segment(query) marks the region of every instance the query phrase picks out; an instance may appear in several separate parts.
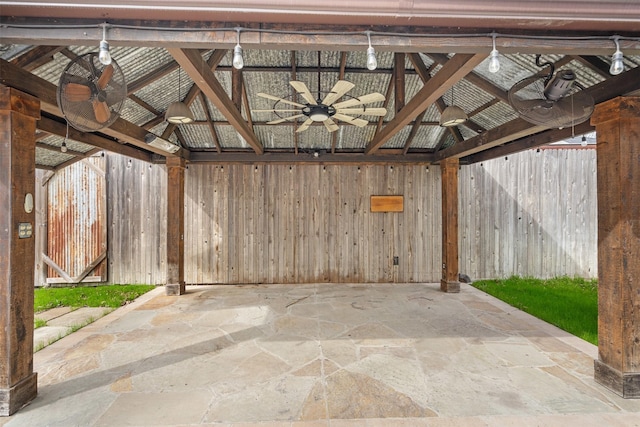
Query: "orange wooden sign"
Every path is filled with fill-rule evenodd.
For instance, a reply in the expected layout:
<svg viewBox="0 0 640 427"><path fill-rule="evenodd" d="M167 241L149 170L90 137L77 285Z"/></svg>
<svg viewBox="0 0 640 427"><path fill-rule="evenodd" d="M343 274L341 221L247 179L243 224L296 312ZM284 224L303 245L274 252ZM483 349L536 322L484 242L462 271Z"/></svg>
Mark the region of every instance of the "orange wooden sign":
<svg viewBox="0 0 640 427"><path fill-rule="evenodd" d="M402 195L384 196L376 196L372 195L370 199L371 208L371 212L403 212L404 206L404 198Z"/></svg>

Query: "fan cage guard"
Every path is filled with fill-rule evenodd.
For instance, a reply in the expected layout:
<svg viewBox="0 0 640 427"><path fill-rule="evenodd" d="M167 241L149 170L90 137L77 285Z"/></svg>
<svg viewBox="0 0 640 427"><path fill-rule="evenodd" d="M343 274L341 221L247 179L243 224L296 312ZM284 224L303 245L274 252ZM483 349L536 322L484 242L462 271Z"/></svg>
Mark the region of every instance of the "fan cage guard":
<svg viewBox="0 0 640 427"><path fill-rule="evenodd" d="M100 62L96 53L87 53L76 58L69 63L64 70L59 81L57 95L57 102L64 116L69 124L76 129L85 132L93 132L111 126L118 118L127 96L127 90L124 75L116 61L112 59L113 75L103 90L99 91L96 85L99 78L107 67ZM70 83L76 83L91 87L92 95L90 99L83 101L70 101L65 95L65 86ZM99 99L107 104L109 111L109 119L104 122L98 121L95 116L93 101Z"/></svg>
<svg viewBox="0 0 640 427"><path fill-rule="evenodd" d="M557 101L547 100L544 95L544 76L535 76L524 79L517 83L509 90L508 95L509 102L519 116L530 123L551 128L562 128L579 124L587 120L592 114L594 110L594 102L592 96L575 86L564 97Z"/></svg>

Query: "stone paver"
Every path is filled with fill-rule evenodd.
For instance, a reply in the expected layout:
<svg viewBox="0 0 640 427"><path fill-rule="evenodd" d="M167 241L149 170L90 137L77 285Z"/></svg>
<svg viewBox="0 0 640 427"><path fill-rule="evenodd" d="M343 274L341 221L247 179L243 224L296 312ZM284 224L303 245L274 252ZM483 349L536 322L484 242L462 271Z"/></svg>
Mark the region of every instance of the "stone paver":
<svg viewBox="0 0 640 427"><path fill-rule="evenodd" d="M353 286L342 284L313 284L293 286L189 286L187 295L166 298L161 287L35 354L34 366L39 375L39 397L13 417L0 420L6 427L87 425L106 426L135 425L139 426L186 425L286 427L397 426L640 426L640 400L624 400L593 382L593 359L597 348L508 306L465 284L459 294L443 294L437 284L379 284Z"/></svg>

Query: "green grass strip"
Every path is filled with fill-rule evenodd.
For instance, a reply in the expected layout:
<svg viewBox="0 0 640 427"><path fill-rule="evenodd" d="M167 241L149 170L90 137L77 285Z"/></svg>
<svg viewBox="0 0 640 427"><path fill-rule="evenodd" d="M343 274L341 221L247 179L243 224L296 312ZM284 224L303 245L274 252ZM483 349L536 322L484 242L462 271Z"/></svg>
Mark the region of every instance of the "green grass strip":
<svg viewBox="0 0 640 427"><path fill-rule="evenodd" d="M597 300L597 281L577 278L560 277L546 280L513 276L507 279L499 280L485 280L474 282L473 286L509 304L591 343L597 345L597 319L598 315Z"/></svg>
<svg viewBox="0 0 640 427"><path fill-rule="evenodd" d="M87 307L107 307L116 308L124 305L132 301L141 295L155 288L153 285L110 285L106 286L57 288L40 288L35 290L34 311L39 312L58 307L70 307L74 308Z"/></svg>

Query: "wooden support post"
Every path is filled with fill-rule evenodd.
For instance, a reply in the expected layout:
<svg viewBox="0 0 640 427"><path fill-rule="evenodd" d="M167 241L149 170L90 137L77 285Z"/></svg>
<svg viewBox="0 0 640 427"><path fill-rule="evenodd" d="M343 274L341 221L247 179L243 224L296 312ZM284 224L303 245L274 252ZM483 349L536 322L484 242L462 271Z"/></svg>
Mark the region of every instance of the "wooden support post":
<svg viewBox="0 0 640 427"><path fill-rule="evenodd" d="M598 250L598 358L595 362L595 380L625 398L640 398L640 309L640 201L640 112L640 97L618 98L597 105L590 122L596 127L597 141Z"/></svg>
<svg viewBox="0 0 640 427"><path fill-rule="evenodd" d="M459 275L458 232L458 178L459 160L456 158L449 158L440 162L442 181L442 269L441 290L450 293L456 293L460 291Z"/></svg>
<svg viewBox="0 0 640 427"><path fill-rule="evenodd" d="M37 374L33 372L34 273L35 253L35 211L34 207L35 185L35 146L36 122L40 117L40 101L34 97L5 86L0 86L0 189L0 275L0 416L9 416L31 401L37 395Z"/></svg>
<svg viewBox="0 0 640 427"><path fill-rule="evenodd" d="M167 274L166 295L181 295L185 293L184 270L184 194L185 160L181 158L167 158L166 164L168 177L167 188Z"/></svg>

